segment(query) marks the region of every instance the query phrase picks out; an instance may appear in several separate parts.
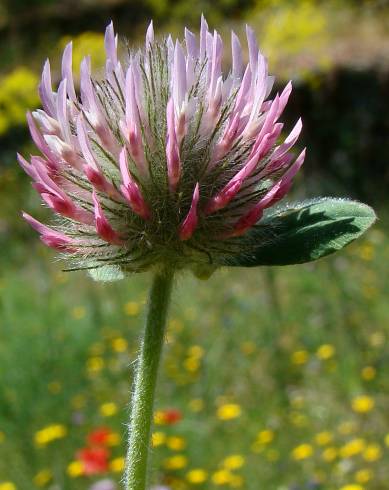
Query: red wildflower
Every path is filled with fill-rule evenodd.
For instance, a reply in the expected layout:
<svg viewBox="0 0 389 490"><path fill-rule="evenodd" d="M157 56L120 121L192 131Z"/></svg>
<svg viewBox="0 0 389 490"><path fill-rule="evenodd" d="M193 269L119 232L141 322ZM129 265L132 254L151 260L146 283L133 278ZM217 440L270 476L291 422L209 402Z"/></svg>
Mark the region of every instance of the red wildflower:
<svg viewBox="0 0 389 490"><path fill-rule="evenodd" d="M180 410L176 409L168 409L164 411L163 412L163 419L165 424L169 425L173 425L180 421L182 418L182 414Z"/></svg>
<svg viewBox="0 0 389 490"><path fill-rule="evenodd" d="M91 446L104 446L108 444L109 438L112 433L112 432L109 428L105 427L98 427L89 434L87 438L88 444Z"/></svg>
<svg viewBox="0 0 389 490"><path fill-rule="evenodd" d="M109 466L109 458L110 454L109 450L104 447L87 447L80 450L77 454L77 458L83 465L83 473L86 475L94 475L104 473L108 470Z"/></svg>

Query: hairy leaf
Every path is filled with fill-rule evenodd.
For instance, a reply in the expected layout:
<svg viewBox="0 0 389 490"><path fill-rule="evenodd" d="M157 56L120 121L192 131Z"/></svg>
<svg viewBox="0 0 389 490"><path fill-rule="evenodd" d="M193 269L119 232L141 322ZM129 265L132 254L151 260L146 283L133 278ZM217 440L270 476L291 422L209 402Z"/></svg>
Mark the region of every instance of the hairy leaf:
<svg viewBox="0 0 389 490"><path fill-rule="evenodd" d="M339 250L363 234L376 221L376 216L372 208L361 203L349 200L330 198L322 198L289 205L287 208L280 209L264 218L245 238L251 241L252 245L251 250L227 260L223 265L250 267L264 265L288 265L309 262L333 253Z"/></svg>

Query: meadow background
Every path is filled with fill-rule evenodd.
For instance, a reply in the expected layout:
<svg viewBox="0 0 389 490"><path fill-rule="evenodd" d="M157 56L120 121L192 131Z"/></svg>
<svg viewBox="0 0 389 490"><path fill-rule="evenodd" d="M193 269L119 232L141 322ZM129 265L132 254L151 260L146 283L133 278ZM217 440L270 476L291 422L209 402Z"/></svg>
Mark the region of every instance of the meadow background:
<svg viewBox="0 0 389 490"><path fill-rule="evenodd" d="M137 0L0 0L0 490L112 490L120 488L130 387L149 280L147 274L109 285L98 285L82 273L61 273L62 266L20 219L20 208L44 219L48 216L15 160L16 149L27 155L33 151L25 126L25 110L38 107L37 86L43 61L49 55L58 82L61 49L73 37L76 63L91 53L97 73L102 63L103 30L111 18L119 32L134 44L140 43L149 18L155 18L157 31L180 34L184 24L196 30L201 12L227 37L230 27L243 34L245 21L254 27L281 88L291 77L295 87L286 115L289 129L301 113L305 131L300 145L309 149L304 171L294 186L295 197L319 195L349 196L375 206L380 219L367 236L333 258L297 267L245 270L221 270L205 283L185 274L177 280L157 396L153 441L152 484L175 490L197 489L296 490L387 490L389 486L389 282L388 194L389 182L389 6L386 0L283 0Z"/></svg>

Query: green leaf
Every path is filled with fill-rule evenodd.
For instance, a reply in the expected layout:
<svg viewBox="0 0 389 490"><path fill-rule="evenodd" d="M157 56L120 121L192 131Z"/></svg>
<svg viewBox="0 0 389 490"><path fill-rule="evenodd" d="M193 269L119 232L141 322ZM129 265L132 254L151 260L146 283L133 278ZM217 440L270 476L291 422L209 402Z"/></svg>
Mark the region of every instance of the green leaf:
<svg viewBox="0 0 389 490"><path fill-rule="evenodd" d="M89 275L96 281L107 282L112 282L123 279L125 277L123 272L119 266L113 265L108 265L100 267L88 271Z"/></svg>
<svg viewBox="0 0 389 490"><path fill-rule="evenodd" d="M361 203L349 200L330 198L321 198L290 205L286 208L280 209L265 218L245 236L246 242L251 243L246 252L227 260L223 265L250 267L264 265L288 265L309 262L333 253L341 249L362 235L376 221L376 216L372 208Z"/></svg>

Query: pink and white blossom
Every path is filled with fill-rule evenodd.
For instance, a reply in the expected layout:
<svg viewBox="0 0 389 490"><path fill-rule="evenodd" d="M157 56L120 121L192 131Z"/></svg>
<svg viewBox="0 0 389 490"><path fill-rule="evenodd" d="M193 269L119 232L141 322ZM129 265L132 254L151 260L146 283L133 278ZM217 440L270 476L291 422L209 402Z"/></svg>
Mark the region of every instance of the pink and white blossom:
<svg viewBox="0 0 389 490"><path fill-rule="evenodd" d="M281 93L269 98L275 80L268 72L268 63L258 46L254 32L249 26L246 30L248 59L245 63L241 42L235 32L231 34L232 70L223 74L222 66L224 47L220 33L209 30L206 20L202 16L199 38L186 28L183 40L156 39L151 22L147 30L144 49L122 56L119 39L111 22L105 31L106 60L104 77L93 77L90 57L83 58L80 68L80 87L75 86L73 74L72 42L66 46L62 58L61 78L56 89L48 59L44 64L39 91L43 108L27 115L31 136L40 153L27 161L19 154L18 159L45 203L58 216L52 227L47 227L25 213L24 218L39 232L44 243L69 255L78 266L88 268L114 265L129 271L140 271L167 260L182 268L185 262L212 261L213 255L231 253L260 221L265 211L285 196L304 160L305 150L296 158L293 149L303 128L300 119L286 138L282 139L283 124L280 120L293 88L289 82Z"/></svg>

